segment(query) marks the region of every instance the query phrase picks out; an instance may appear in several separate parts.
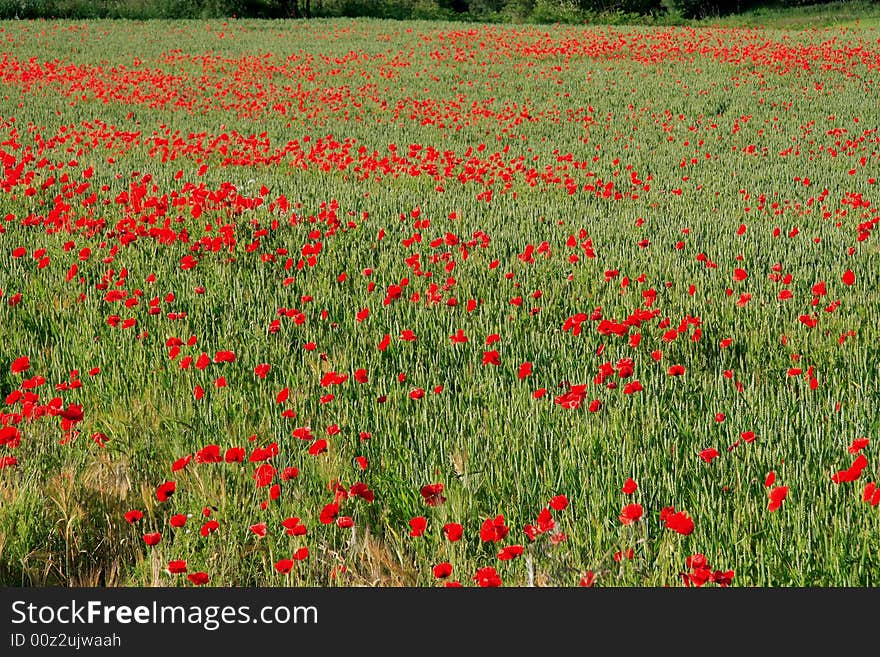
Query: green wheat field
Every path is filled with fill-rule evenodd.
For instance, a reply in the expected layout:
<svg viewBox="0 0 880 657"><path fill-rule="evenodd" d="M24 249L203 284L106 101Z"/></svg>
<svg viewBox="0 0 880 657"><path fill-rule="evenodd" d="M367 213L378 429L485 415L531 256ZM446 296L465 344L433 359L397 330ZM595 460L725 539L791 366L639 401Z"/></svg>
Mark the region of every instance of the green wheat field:
<svg viewBox="0 0 880 657"><path fill-rule="evenodd" d="M782 29L728 26L501 25L340 19L230 21L12 21L0 23L0 578L5 586L600 586L863 587L880 585L880 473L880 237L880 29L862 25Z"/></svg>

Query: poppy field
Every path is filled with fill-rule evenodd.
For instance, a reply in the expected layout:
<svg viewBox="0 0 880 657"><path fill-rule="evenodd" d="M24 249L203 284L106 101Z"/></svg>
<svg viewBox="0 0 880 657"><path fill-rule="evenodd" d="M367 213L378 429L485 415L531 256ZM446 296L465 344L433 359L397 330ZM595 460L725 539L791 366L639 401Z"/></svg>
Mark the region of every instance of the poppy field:
<svg viewBox="0 0 880 657"><path fill-rule="evenodd" d="M784 31L763 28L497 25L331 19L307 21L0 22L0 581L10 586L874 586L880 584L880 245L880 29L853 27Z"/></svg>

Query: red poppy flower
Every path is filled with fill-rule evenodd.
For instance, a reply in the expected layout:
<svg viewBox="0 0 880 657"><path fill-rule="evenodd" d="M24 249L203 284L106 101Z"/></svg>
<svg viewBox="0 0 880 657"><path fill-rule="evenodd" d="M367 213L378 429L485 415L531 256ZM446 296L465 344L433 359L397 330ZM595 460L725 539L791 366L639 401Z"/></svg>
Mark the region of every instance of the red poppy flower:
<svg viewBox="0 0 880 657"><path fill-rule="evenodd" d="M28 356L21 356L13 361L10 366L10 373L17 374L25 372L30 368L30 360Z"/></svg>
<svg viewBox="0 0 880 657"><path fill-rule="evenodd" d="M665 507L660 514L661 521L665 522L666 527L676 532L684 535L688 535L694 531L694 524L691 518L683 511L676 512L674 507Z"/></svg>
<svg viewBox="0 0 880 657"><path fill-rule="evenodd" d="M220 454L220 449L218 445L207 445L196 453L196 463L217 463L222 462L222 458Z"/></svg>
<svg viewBox="0 0 880 657"><path fill-rule="evenodd" d="M714 448L706 448L701 451L699 455L701 459L710 464L712 460L719 456L719 451Z"/></svg>
<svg viewBox="0 0 880 657"><path fill-rule="evenodd" d="M774 512L779 508L786 497L789 490L787 486L780 486L770 490L768 494L769 500L768 508L770 512Z"/></svg>
<svg viewBox="0 0 880 657"><path fill-rule="evenodd" d="M556 511L561 511L568 507L569 501L567 496L561 494L553 497L550 501L549 505L552 509Z"/></svg>
<svg viewBox="0 0 880 657"><path fill-rule="evenodd" d="M320 514L319 519L322 524L332 524L335 520L339 512L339 505L336 503L330 503L323 508Z"/></svg>
<svg viewBox="0 0 880 657"><path fill-rule="evenodd" d="M193 573L187 576L187 579L195 585L203 585L208 583L209 579L209 575L205 572L200 571L200 572Z"/></svg>
<svg viewBox="0 0 880 657"><path fill-rule="evenodd" d="M368 502L373 502L375 498L375 494L364 482L357 482L351 486L348 492L349 495L355 497L359 497Z"/></svg>
<svg viewBox="0 0 880 657"><path fill-rule="evenodd" d="M861 437L863 438L858 438L853 441L848 448L849 453L856 454L866 447L867 447L870 441L867 437Z"/></svg>
<svg viewBox="0 0 880 657"><path fill-rule="evenodd" d="M176 460L172 465L172 472L176 472L181 470L185 468L193 458L191 454L182 457Z"/></svg>
<svg viewBox="0 0 880 657"><path fill-rule="evenodd" d="M154 546L158 544L161 540L162 537L160 532L156 532L152 533L144 534L143 537L144 542L149 546Z"/></svg>
<svg viewBox="0 0 880 657"><path fill-rule="evenodd" d="M734 575L734 570L729 570L727 571L714 571L711 576L711 580L713 581L721 587L725 587L729 586L732 582Z"/></svg>
<svg viewBox="0 0 880 657"><path fill-rule="evenodd" d="M210 534L214 533L219 527L219 522L215 520L209 520L203 524L203 525L200 529L200 533L203 537L207 537Z"/></svg>
<svg viewBox="0 0 880 657"><path fill-rule="evenodd" d="M291 559L281 559L275 562L274 567L276 571L282 574L286 574L290 573L294 565L294 561Z"/></svg>
<svg viewBox="0 0 880 657"><path fill-rule="evenodd" d="M187 566L186 561L182 560L173 560L168 562L168 572L171 574L178 574L187 572Z"/></svg>
<svg viewBox="0 0 880 657"><path fill-rule="evenodd" d="M630 377L634 371L634 362L632 358L622 358L614 365L618 375L621 379Z"/></svg>
<svg viewBox="0 0 880 657"><path fill-rule="evenodd" d="M254 479L258 487L264 487L271 484L277 471L275 467L268 463L264 463L257 467L253 476Z"/></svg>
<svg viewBox="0 0 880 657"><path fill-rule="evenodd" d="M13 449L18 447L21 442L21 434L19 429L14 426L10 426L6 427L0 427L0 446L5 446ZM9 399L17 395L17 391L11 394L7 399L7 404L15 403Z"/></svg>
<svg viewBox="0 0 880 657"><path fill-rule="evenodd" d="M622 488L622 492L625 494L630 495L636 491L638 487L637 483L631 478L628 478L625 482Z"/></svg>
<svg viewBox="0 0 880 657"><path fill-rule="evenodd" d="M483 523L480 530L480 537L483 542L497 542L503 539L509 533L509 528L505 524L504 515L500 514L493 518L487 518Z"/></svg>
<svg viewBox="0 0 880 657"><path fill-rule="evenodd" d="M410 530L410 537L418 537L423 535L426 529L427 523L427 519L423 516L413 517L409 522Z"/></svg>
<svg viewBox="0 0 880 657"><path fill-rule="evenodd" d="M682 578L686 587L701 587L711 580L712 576L712 572L707 566L702 566L700 567L695 567L690 573L681 573Z"/></svg>
<svg viewBox="0 0 880 657"><path fill-rule="evenodd" d="M236 462L238 463L242 463L244 459L245 453L245 449L242 447L232 447L227 449L224 455L225 462L230 463Z"/></svg>
<svg viewBox="0 0 880 657"><path fill-rule="evenodd" d="M848 469L839 471L831 477L834 483L839 483L853 481L857 480L861 475L865 467L869 464L864 454L859 454L857 458L853 462Z"/></svg>
<svg viewBox="0 0 880 657"><path fill-rule="evenodd" d="M502 561L507 561L519 557L523 552L525 548L521 545L512 545L503 547L496 557Z"/></svg>
<svg viewBox="0 0 880 657"><path fill-rule="evenodd" d="M175 492L176 488L176 483L173 481L167 481L160 485L159 485L156 491L156 497L159 502L163 502L167 501L170 496Z"/></svg>
<svg viewBox="0 0 880 657"><path fill-rule="evenodd" d="M477 570L472 579L477 582L480 587L498 587L502 586L502 580L494 567L485 567Z"/></svg>
<svg viewBox="0 0 880 657"><path fill-rule="evenodd" d="M623 508L619 516L619 519L623 525L629 525L640 520L644 511L642 505L635 503L627 505Z"/></svg>
<svg viewBox="0 0 880 657"><path fill-rule="evenodd" d="M455 542L461 539L463 532L463 525L456 523L446 523L443 527L443 532L449 542Z"/></svg>
<svg viewBox="0 0 880 657"><path fill-rule="evenodd" d="M586 389L586 385L579 384L570 387L566 393L558 396L554 399L554 403L568 409L574 409L579 408L587 393ZM533 394L537 397L538 390ZM545 390L541 389L542 395Z"/></svg>
<svg viewBox="0 0 880 657"><path fill-rule="evenodd" d="M847 270L842 277L842 282L848 286L852 286L855 282L855 273L851 270Z"/></svg>
<svg viewBox="0 0 880 657"><path fill-rule="evenodd" d="M445 486L441 483L424 485L420 490L420 493L428 506L434 507L445 503L447 498L442 495Z"/></svg>
<svg viewBox="0 0 880 657"><path fill-rule="evenodd" d="M71 404L60 413L61 416L66 423L73 424L81 422L84 416L82 408L82 405L77 405Z"/></svg>
<svg viewBox="0 0 880 657"><path fill-rule="evenodd" d="M447 562L443 562L438 564L433 567L432 572L434 577L438 579L443 579L451 575L453 569L451 564Z"/></svg>
<svg viewBox="0 0 880 657"><path fill-rule="evenodd" d="M536 520L538 526L538 530L542 533L549 531L555 527L555 523L549 510L545 508L540 511Z"/></svg>
<svg viewBox="0 0 880 657"><path fill-rule="evenodd" d="M286 466L279 475L279 478L283 481L289 481L299 476L299 470L294 466Z"/></svg>
<svg viewBox="0 0 880 657"><path fill-rule="evenodd" d="M684 366L679 364L677 364L669 367L666 373L670 376L680 376L685 374L686 370Z"/></svg>
<svg viewBox="0 0 880 657"><path fill-rule="evenodd" d="M250 525L249 529L257 536L261 538L265 537L267 533L267 524L264 522Z"/></svg>
<svg viewBox="0 0 880 657"><path fill-rule="evenodd" d="M176 514L171 516L169 520L169 524L173 527L177 528L182 527L187 523L188 517L186 514Z"/></svg>
<svg viewBox="0 0 880 657"><path fill-rule="evenodd" d="M706 557L701 553L691 555L685 560L686 566L689 570L695 569L704 568L708 567L708 561Z"/></svg>
<svg viewBox="0 0 880 657"><path fill-rule="evenodd" d="M282 526L284 526L287 534L292 536L303 535L307 534L307 529L305 525L301 523L301 519L298 517L289 517L282 521ZM329 522L324 524L330 524Z"/></svg>
<svg viewBox="0 0 880 657"><path fill-rule="evenodd" d="M206 369L211 362L211 358L208 354L203 352L195 361L195 367L200 370Z"/></svg>
<svg viewBox="0 0 880 657"><path fill-rule="evenodd" d="M326 440L322 438L315 441L309 448L308 453L313 456L326 452L328 448L328 444Z"/></svg>
<svg viewBox="0 0 880 657"><path fill-rule="evenodd" d="M140 520L143 518L143 513L139 510L134 509L134 510L127 511L124 515L126 521L131 524Z"/></svg>
<svg viewBox="0 0 880 657"><path fill-rule="evenodd" d="M320 384L323 387L327 387L333 385L339 385L348 380L348 375L331 371L323 375Z"/></svg>

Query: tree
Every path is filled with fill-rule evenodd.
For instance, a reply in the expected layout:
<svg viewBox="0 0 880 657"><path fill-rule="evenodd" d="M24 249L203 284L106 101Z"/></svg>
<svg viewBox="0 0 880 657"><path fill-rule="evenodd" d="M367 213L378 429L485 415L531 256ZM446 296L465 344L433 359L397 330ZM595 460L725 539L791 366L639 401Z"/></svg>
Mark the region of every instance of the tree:
<svg viewBox="0 0 880 657"><path fill-rule="evenodd" d="M311 0L303 0L302 8L300 5L299 0L279 0L280 12L284 16L292 18L311 18Z"/></svg>
<svg viewBox="0 0 880 657"><path fill-rule="evenodd" d="M721 0L664 0L663 3L669 11L677 13L686 18L703 18L718 15L731 4L737 5L733 12L738 11L739 7L739 2L732 3Z"/></svg>

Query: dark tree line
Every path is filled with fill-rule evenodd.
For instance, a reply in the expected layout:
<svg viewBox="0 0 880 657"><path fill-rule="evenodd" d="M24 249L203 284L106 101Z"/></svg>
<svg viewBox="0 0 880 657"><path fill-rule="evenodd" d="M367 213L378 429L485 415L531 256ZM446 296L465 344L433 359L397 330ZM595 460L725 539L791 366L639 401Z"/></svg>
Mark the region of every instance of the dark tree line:
<svg viewBox="0 0 880 657"><path fill-rule="evenodd" d="M830 0L506 0L0 0L0 18L198 18L221 17L288 18L303 19L327 17L367 17L405 19L435 19L514 22L545 22L581 20L597 16L657 16L672 15L684 18L700 18L736 13L759 6L798 6L826 3Z"/></svg>
<svg viewBox="0 0 880 657"><path fill-rule="evenodd" d="M292 18L312 18L311 5L311 0L283 0L279 0L278 5L279 12L283 15Z"/></svg>
<svg viewBox="0 0 880 657"><path fill-rule="evenodd" d="M826 3L833 0L779 0L769 2L758 0L313 0L276 0L286 15L293 17L309 17L313 15L398 15L415 18L436 14L438 18L459 18L463 17L484 18L488 16L515 18L528 18L537 13L551 15L555 10L561 16L567 13L600 14L622 13L627 14L658 15L673 12L685 18L698 18L736 13L762 5L787 6L800 6Z"/></svg>

